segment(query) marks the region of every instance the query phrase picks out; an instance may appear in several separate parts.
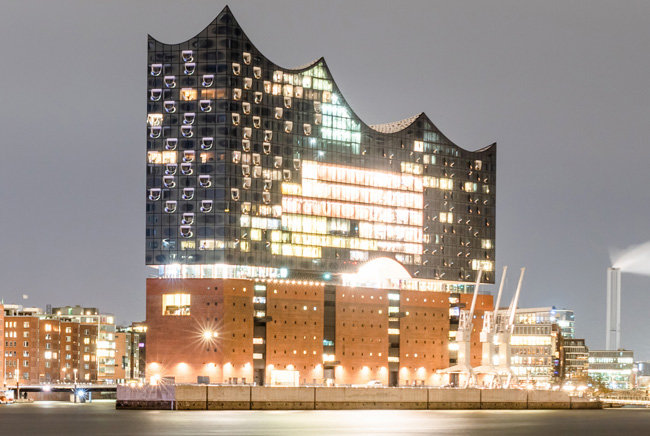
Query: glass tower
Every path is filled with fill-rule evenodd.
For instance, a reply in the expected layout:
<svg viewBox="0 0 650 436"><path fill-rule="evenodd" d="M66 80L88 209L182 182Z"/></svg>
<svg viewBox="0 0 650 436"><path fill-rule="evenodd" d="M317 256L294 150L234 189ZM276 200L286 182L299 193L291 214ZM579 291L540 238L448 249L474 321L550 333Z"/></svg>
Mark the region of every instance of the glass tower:
<svg viewBox="0 0 650 436"><path fill-rule="evenodd" d="M287 69L271 62L251 43L227 7L202 32L184 43L166 44L149 37L147 75L146 264L159 267L160 274L169 277L291 277L335 279L338 274L356 271L362 263L385 256L402 264L412 278L460 284L474 282L478 269L483 268L483 282L494 283L496 143L474 152L460 148L443 135L424 113L389 124L367 125L349 107L323 58L299 69Z"/></svg>

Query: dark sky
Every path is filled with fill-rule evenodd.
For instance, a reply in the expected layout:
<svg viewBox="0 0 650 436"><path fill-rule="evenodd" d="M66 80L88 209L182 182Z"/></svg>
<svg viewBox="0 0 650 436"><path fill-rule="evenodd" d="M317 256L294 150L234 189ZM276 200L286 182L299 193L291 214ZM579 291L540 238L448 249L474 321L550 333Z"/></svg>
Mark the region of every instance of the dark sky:
<svg viewBox="0 0 650 436"><path fill-rule="evenodd" d="M510 266L509 294L516 285L515 268L528 267L521 302L527 307L552 305L576 310L577 332L593 348L604 347L605 279L610 250L650 240L650 83L650 2L646 1L327 1L249 1L230 1L231 10L257 47L272 60L285 67L300 66L324 55L337 83L353 108L368 124L392 121L424 111L453 142L471 150L498 141L497 262ZM3 44L0 66L0 219L0 299L32 305L84 304L115 313L120 321L142 320L145 312L144 247L147 33L166 43L182 42L202 30L226 4L220 1L3 1L0 11L0 40ZM646 317L650 304L650 277L623 275L623 346L635 349L637 358L650 359L650 331Z"/></svg>

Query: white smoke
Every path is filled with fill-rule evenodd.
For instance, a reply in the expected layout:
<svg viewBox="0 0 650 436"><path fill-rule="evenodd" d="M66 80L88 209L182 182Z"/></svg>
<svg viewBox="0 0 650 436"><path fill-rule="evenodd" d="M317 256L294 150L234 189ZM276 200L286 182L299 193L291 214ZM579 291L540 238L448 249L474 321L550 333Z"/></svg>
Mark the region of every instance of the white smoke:
<svg viewBox="0 0 650 436"><path fill-rule="evenodd" d="M618 268L623 272L650 276L650 241L637 245L633 245L623 250L612 250L610 255L614 268Z"/></svg>

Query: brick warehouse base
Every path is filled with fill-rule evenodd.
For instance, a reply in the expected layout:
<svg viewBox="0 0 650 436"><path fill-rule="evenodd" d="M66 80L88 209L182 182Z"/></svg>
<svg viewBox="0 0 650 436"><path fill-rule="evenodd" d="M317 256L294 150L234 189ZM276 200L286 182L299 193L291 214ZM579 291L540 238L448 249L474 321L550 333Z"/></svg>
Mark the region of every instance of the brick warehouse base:
<svg viewBox="0 0 650 436"><path fill-rule="evenodd" d="M364 384L376 381L384 385L417 386L442 384L436 371L450 366L449 333L456 324L449 311L453 304L469 304L472 296L468 294L452 294L443 292L354 288L318 282L296 281L257 281L240 279L147 279L147 377L172 377L175 383L254 383L258 385L286 384L290 385L323 384L326 378L337 384ZM492 295L478 295L471 365L481 364L479 333L484 311L492 309ZM180 295L187 303L186 307L169 309L165 302Z"/></svg>

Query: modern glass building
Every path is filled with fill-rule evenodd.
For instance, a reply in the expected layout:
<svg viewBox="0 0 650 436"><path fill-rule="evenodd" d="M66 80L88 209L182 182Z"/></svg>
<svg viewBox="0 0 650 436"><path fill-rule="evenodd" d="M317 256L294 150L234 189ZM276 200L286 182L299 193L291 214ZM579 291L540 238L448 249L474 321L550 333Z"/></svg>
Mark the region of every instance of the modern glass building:
<svg viewBox="0 0 650 436"><path fill-rule="evenodd" d="M589 350L589 361L588 373L589 377L601 382L611 389L621 390L630 389L633 385L632 379L634 364L634 358L633 351L629 350Z"/></svg>
<svg viewBox="0 0 650 436"><path fill-rule="evenodd" d="M149 37L147 76L147 182L146 264L158 267L160 277L305 278L344 279L340 274L356 272L361 264L378 257L388 257L402 264L418 285L445 291L464 292L469 290L479 268L483 268L483 282L494 282L496 143L472 153L454 144L422 113L394 123L371 125L364 123L346 102L323 58L293 70L275 64L254 47L227 7L196 37L178 44L166 44Z"/></svg>

